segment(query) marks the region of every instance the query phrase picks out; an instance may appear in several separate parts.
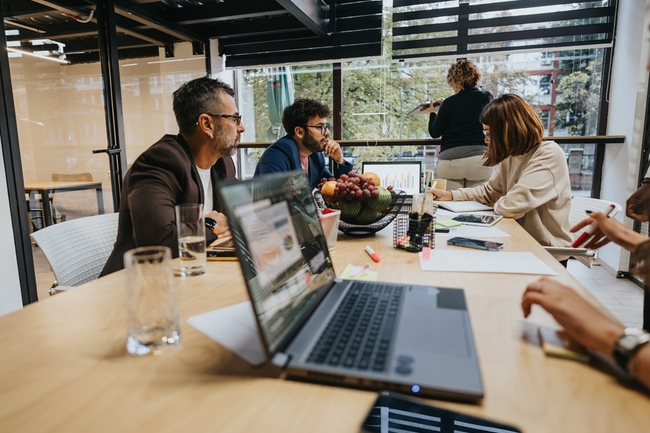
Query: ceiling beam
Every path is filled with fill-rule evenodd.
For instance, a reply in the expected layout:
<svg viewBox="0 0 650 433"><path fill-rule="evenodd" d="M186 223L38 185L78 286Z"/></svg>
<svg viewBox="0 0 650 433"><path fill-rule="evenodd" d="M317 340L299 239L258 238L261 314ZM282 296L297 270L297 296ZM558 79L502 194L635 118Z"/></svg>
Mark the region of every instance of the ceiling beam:
<svg viewBox="0 0 650 433"><path fill-rule="evenodd" d="M225 22L217 24L204 24L195 26L196 30L210 38L226 39L257 35L263 35L285 33L289 35L299 31L305 30L305 26L294 17L290 15L272 18L274 19L259 19L235 22Z"/></svg>
<svg viewBox="0 0 650 433"><path fill-rule="evenodd" d="M255 18L276 16L281 15L287 15L290 13L276 3L271 2L267 0L246 0L245 8L238 2L206 4L200 7L188 7L173 11L173 21L178 24L185 25L199 24Z"/></svg>
<svg viewBox="0 0 650 433"><path fill-rule="evenodd" d="M88 10L84 10L82 11L75 8L80 6L78 1L68 0L58 0L54 1L48 0L30 0L34 2L61 12L70 14L76 16L82 14L88 15ZM162 46L169 42L168 41L154 38L142 33L127 27L116 25L116 30L125 34L133 36L150 43ZM96 24L96 18L93 17L90 21ZM93 5L88 4L87 7L94 9ZM45 37L51 37L49 30Z"/></svg>
<svg viewBox="0 0 650 433"><path fill-rule="evenodd" d="M115 13L154 29L172 36L183 41L192 42L208 43L207 38L186 29L171 22L166 21L142 8L134 5L124 0L115 0Z"/></svg>
<svg viewBox="0 0 650 433"><path fill-rule="evenodd" d="M276 0L277 2L294 16L309 29L319 36L329 36L327 31L329 20L329 6L325 6L318 0Z"/></svg>

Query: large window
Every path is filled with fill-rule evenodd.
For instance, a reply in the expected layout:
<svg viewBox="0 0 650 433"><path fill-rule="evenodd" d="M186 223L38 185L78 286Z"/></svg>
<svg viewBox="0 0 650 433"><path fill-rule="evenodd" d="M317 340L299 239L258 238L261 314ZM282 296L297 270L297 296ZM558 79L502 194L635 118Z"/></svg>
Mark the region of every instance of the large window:
<svg viewBox="0 0 650 433"><path fill-rule="evenodd" d="M576 136L597 135L597 131L604 48L593 49L484 55L469 59L477 64L483 75L479 86L497 96L506 93L518 94L534 107L543 120L547 136ZM447 59L395 62L376 60L347 62L342 64L343 84L343 128L341 136L345 140L364 140L370 145L375 140L429 139L427 114L407 115L416 105L434 99L448 97L454 93L446 82L446 72L454 59ZM268 142L277 140L270 118L274 108L269 105L269 93L278 82L278 69L268 68L238 71L240 86L246 89L244 97L253 106L245 115L246 128L255 130L254 138L249 135L248 141ZM311 65L286 68L284 82L293 82L294 97L309 97L318 99L332 106L332 65ZM405 145L401 147L361 146L346 151L348 158L359 165L363 160L422 159L428 169L435 169L434 146L419 147ZM571 150L575 162L579 148L582 153L582 162L572 164L572 179L576 190L590 190L595 145L565 146L568 159ZM247 149L242 171L243 177L251 176L262 149Z"/></svg>

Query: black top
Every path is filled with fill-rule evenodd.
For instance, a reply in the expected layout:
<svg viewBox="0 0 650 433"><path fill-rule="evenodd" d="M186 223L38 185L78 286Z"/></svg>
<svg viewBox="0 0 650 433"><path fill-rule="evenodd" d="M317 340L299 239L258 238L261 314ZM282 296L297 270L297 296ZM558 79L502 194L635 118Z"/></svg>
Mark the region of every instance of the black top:
<svg viewBox="0 0 650 433"><path fill-rule="evenodd" d="M485 145L483 132L479 117L483 109L493 98L491 93L477 88L463 89L455 95L445 98L437 113L431 113L428 128L432 139L442 136L441 143L441 152L458 146L479 145Z"/></svg>

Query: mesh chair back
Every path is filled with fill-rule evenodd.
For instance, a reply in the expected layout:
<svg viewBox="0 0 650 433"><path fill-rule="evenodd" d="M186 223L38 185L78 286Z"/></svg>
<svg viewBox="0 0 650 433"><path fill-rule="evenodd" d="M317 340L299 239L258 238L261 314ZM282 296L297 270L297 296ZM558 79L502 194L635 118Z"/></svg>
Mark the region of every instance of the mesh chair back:
<svg viewBox="0 0 650 433"><path fill-rule="evenodd" d="M66 221L98 214L96 192L93 190L82 190L80 191L73 191L57 192L52 195L52 203L55 219L62 221ZM88 172L83 173L53 173L51 176L52 181L73 182L93 182L92 174ZM58 213L60 217L56 217Z"/></svg>
<svg viewBox="0 0 650 433"><path fill-rule="evenodd" d="M43 252L50 265L59 285L66 286L77 286L97 278L102 270L112 250L117 237L118 213L112 213L82 218L53 225L37 231L31 235Z"/></svg>

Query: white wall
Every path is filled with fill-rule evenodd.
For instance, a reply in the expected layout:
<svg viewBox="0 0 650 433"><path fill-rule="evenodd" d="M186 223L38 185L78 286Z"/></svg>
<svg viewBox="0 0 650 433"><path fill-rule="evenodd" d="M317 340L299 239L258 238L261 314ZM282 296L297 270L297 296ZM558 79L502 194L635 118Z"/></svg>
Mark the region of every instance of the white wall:
<svg viewBox="0 0 650 433"><path fill-rule="evenodd" d="M4 246L0 250L0 274L3 280L0 286L0 316L22 308L22 301L16 254L14 245L15 241L12 228L13 226L10 210L5 168L4 164L0 164L0 245ZM2 155L2 150L0 147L0 155Z"/></svg>
<svg viewBox="0 0 650 433"><path fill-rule="evenodd" d="M610 101L607 135L623 135L627 138L623 145L607 145L604 159L601 198L619 203L624 207L626 199L637 189L638 170L645 114L646 99L648 88L648 73L646 69L646 62L648 58L648 17L644 18L646 9L650 4L650 0L627 0L619 2L617 30L615 42L615 53L612 66L612 82L610 92ZM599 257L605 266L615 270L627 271L629 267L629 253L615 245L607 245L599 250ZM628 227L632 227L632 220L624 216L624 212L615 217L620 221L624 222Z"/></svg>

